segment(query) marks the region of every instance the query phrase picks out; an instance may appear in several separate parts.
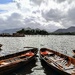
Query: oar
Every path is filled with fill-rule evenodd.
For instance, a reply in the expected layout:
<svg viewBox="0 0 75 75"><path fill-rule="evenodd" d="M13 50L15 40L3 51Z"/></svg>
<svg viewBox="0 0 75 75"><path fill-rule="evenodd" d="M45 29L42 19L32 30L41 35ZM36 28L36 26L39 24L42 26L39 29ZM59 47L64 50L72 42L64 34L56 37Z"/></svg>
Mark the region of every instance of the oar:
<svg viewBox="0 0 75 75"><path fill-rule="evenodd" d="M36 48L34 47L23 47L26 48Z"/></svg>

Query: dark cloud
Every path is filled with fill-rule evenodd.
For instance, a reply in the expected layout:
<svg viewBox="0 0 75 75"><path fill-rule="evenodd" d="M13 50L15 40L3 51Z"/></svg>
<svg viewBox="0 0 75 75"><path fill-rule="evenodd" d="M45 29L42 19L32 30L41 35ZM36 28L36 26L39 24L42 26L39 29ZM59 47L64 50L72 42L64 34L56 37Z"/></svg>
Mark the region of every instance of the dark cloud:
<svg viewBox="0 0 75 75"><path fill-rule="evenodd" d="M5 28L6 27L5 22L5 20L1 18L0 19L0 30Z"/></svg>
<svg viewBox="0 0 75 75"><path fill-rule="evenodd" d="M72 8L68 10L68 19L75 23L75 8Z"/></svg>
<svg viewBox="0 0 75 75"><path fill-rule="evenodd" d="M1 17L0 22L1 26L0 24L0 30L1 28L4 29L8 29L19 28L21 27L28 28L26 27L35 28L33 29L38 28L43 29L43 25L42 27L41 24L35 21L35 17L31 16L28 18L23 19L22 15L18 13L12 13L14 14L10 14L12 15L10 16L5 20L4 21Z"/></svg>
<svg viewBox="0 0 75 75"><path fill-rule="evenodd" d="M62 19L62 24L66 27L75 26L75 8L70 8L67 13L67 14L63 20Z"/></svg>
<svg viewBox="0 0 75 75"><path fill-rule="evenodd" d="M60 4L60 3L64 3L65 1L69 4L70 4L75 0L52 0L54 1Z"/></svg>
<svg viewBox="0 0 75 75"><path fill-rule="evenodd" d="M61 20L63 16L62 12L60 10L56 9L50 9L49 11L44 13L45 12L42 12L42 16L48 21L56 21L57 22Z"/></svg>
<svg viewBox="0 0 75 75"><path fill-rule="evenodd" d="M21 9L21 7L20 3L18 3L16 4L18 9Z"/></svg>
<svg viewBox="0 0 75 75"><path fill-rule="evenodd" d="M12 15L6 18L8 19L5 19L5 20L1 18L0 21L0 30L2 28L3 29L16 28L20 27L24 24L21 22L22 16L21 15L17 13L12 13L14 14L10 14Z"/></svg>
<svg viewBox="0 0 75 75"><path fill-rule="evenodd" d="M18 2L14 0L13 2L16 3L17 8L20 9L21 9L21 5L20 2Z"/></svg>
<svg viewBox="0 0 75 75"><path fill-rule="evenodd" d="M53 0L59 3L66 1L67 0Z"/></svg>
<svg viewBox="0 0 75 75"><path fill-rule="evenodd" d="M22 15L18 13L12 13L11 16L8 17L9 21L11 19L12 20L13 19L17 19L15 20L20 19L22 18Z"/></svg>
<svg viewBox="0 0 75 75"><path fill-rule="evenodd" d="M38 5L40 5L42 2L43 1L45 0L29 0L32 2Z"/></svg>
<svg viewBox="0 0 75 75"><path fill-rule="evenodd" d="M24 24L21 22L22 16L22 15L18 13L13 13L11 16L10 15L6 21L6 25L7 23L8 27L14 28L15 27L20 27Z"/></svg>

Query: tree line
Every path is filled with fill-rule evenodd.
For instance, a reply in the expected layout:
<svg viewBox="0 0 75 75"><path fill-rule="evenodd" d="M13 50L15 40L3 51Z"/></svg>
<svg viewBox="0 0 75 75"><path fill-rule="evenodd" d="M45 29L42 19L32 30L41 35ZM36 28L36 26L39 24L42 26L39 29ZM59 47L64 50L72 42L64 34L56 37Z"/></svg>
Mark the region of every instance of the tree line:
<svg viewBox="0 0 75 75"><path fill-rule="evenodd" d="M22 29L16 32L18 33L28 35L49 35L49 34L46 30L34 29L26 30L28 29Z"/></svg>
<svg viewBox="0 0 75 75"><path fill-rule="evenodd" d="M50 33L45 30L35 29L22 29L16 32L17 33L28 35L75 35L75 32L63 32L65 33L61 32L57 32L59 33L54 32L50 32Z"/></svg>

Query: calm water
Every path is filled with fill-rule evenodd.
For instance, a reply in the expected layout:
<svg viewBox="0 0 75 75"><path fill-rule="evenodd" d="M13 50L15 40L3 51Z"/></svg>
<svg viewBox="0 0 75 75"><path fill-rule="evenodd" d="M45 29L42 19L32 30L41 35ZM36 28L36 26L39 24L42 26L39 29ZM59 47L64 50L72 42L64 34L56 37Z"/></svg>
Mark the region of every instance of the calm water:
<svg viewBox="0 0 75 75"><path fill-rule="evenodd" d="M25 46L27 46L36 47L40 49L40 48L44 47L52 49L56 51L58 51L67 55L72 56L73 56L72 50L75 49L75 36L64 36L66 35L60 36L56 36L52 35L46 36L38 36L34 35L36 36L32 36L20 37L0 37L0 43L3 44L2 50L0 52L0 56L2 56L17 52L22 51L23 51ZM40 61L38 57L36 61L36 62L31 63L27 66L23 67L20 69L14 72L12 75L59 75L57 73L50 69L47 68L49 67L44 68L42 63Z"/></svg>

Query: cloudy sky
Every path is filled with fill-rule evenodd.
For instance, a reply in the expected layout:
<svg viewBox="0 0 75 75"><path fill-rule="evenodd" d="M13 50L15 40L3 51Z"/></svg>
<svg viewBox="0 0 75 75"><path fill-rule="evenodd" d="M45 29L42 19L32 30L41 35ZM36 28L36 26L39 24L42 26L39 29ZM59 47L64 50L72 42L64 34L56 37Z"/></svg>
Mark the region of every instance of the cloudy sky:
<svg viewBox="0 0 75 75"><path fill-rule="evenodd" d="M0 30L6 29L10 29L24 27L24 28L28 27L35 28L45 29L49 31L53 31L60 28L67 28L71 26L75 26L75 0L0 0Z"/></svg>

